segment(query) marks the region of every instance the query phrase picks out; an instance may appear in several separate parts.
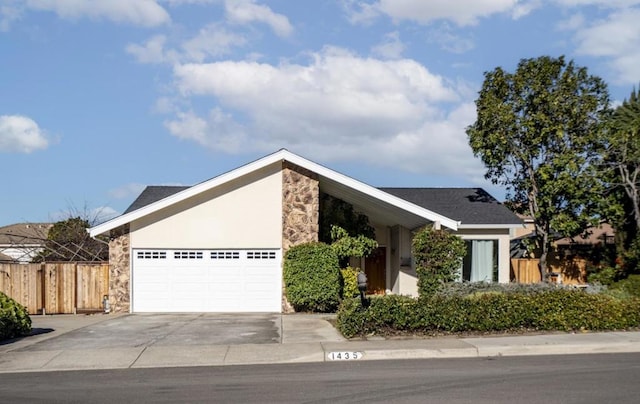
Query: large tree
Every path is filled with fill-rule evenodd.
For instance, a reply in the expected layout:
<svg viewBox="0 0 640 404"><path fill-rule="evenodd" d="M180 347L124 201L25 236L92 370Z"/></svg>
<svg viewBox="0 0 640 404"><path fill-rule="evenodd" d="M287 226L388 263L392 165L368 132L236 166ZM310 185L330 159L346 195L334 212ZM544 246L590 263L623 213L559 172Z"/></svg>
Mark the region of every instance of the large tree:
<svg viewBox="0 0 640 404"><path fill-rule="evenodd" d="M629 99L625 100L615 111L611 120L611 128L607 151L607 163L614 169L616 182L612 185L621 187L632 204L632 215L636 229L640 229L640 100L634 88Z"/></svg>
<svg viewBox="0 0 640 404"><path fill-rule="evenodd" d="M603 176L609 178L610 184L609 192L612 197L612 203L608 206L619 209L609 209L608 213L613 220L622 255L638 255L640 251L629 251L640 248L638 237L640 233L640 97L634 88L629 98L616 108L611 118L605 157L606 164ZM640 257L635 257L630 264L635 265ZM627 270L636 268L624 268Z"/></svg>
<svg viewBox="0 0 640 404"><path fill-rule="evenodd" d="M487 169L485 177L507 189L507 201L519 212L532 216L535 226L535 241L541 251L540 258L541 275L543 280L547 279L546 261L553 235L576 236L597 219L593 212L602 193L603 183L594 172L602 156L600 147L603 124L610 112L607 85L602 79L588 74L587 69L565 61L564 57L554 58L545 56L520 61L514 73L509 73L499 67L485 74L483 86L476 101L478 120L466 129L474 155L481 158Z"/></svg>

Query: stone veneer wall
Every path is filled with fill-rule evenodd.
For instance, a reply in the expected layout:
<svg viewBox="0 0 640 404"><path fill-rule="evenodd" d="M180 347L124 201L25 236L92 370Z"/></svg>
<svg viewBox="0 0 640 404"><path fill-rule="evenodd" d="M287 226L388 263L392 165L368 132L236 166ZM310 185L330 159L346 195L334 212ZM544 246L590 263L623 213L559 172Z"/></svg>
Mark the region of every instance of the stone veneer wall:
<svg viewBox="0 0 640 404"><path fill-rule="evenodd" d="M130 236L127 228L123 233L109 241L109 259L110 267L109 290L109 300L112 312L130 312L130 280L131 276L130 265Z"/></svg>
<svg viewBox="0 0 640 404"><path fill-rule="evenodd" d="M320 195L318 175L310 171L284 161L282 174L283 180L283 192L282 227L283 231L282 242L282 249L283 258L290 247L304 243L318 241L319 227L319 203ZM283 284L282 309L285 313L293 311L285 296Z"/></svg>
<svg viewBox="0 0 640 404"><path fill-rule="evenodd" d="M285 162L283 168L283 255L292 246L308 242L318 241L319 225L319 199L320 195L318 175L310 171Z"/></svg>

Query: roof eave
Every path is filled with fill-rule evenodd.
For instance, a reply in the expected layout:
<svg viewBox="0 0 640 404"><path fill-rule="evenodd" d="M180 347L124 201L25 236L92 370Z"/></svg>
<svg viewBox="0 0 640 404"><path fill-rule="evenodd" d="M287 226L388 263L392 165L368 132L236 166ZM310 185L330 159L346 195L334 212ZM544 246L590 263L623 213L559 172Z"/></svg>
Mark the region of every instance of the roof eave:
<svg viewBox="0 0 640 404"><path fill-rule="evenodd" d="M434 222L439 222L441 225L456 231L460 223L385 192L292 153L283 148L274 153L184 190L131 212L120 216L88 229L90 236L94 237L124 225L159 210L213 188L280 161L286 161L307 169L317 174L341 183L375 198Z"/></svg>
<svg viewBox="0 0 640 404"><path fill-rule="evenodd" d="M522 228L526 227L522 224L460 224L457 228L461 230L468 229L503 229L507 228L509 229Z"/></svg>

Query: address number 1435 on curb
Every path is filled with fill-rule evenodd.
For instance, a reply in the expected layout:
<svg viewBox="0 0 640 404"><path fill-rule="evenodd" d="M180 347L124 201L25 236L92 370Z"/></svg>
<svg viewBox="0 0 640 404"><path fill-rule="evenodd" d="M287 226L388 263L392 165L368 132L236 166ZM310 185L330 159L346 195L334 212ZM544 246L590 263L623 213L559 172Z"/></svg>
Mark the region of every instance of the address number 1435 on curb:
<svg viewBox="0 0 640 404"><path fill-rule="evenodd" d="M329 352L328 355L328 359L331 360L357 360L362 358L364 353L360 352L344 351L340 351L338 352Z"/></svg>

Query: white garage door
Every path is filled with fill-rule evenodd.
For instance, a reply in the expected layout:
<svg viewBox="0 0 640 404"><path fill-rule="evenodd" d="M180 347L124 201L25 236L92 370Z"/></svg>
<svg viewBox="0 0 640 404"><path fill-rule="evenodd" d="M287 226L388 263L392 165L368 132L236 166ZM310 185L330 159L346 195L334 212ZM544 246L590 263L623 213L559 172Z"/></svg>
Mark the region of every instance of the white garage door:
<svg viewBox="0 0 640 404"><path fill-rule="evenodd" d="M133 250L132 285L132 312L281 312L281 250Z"/></svg>

